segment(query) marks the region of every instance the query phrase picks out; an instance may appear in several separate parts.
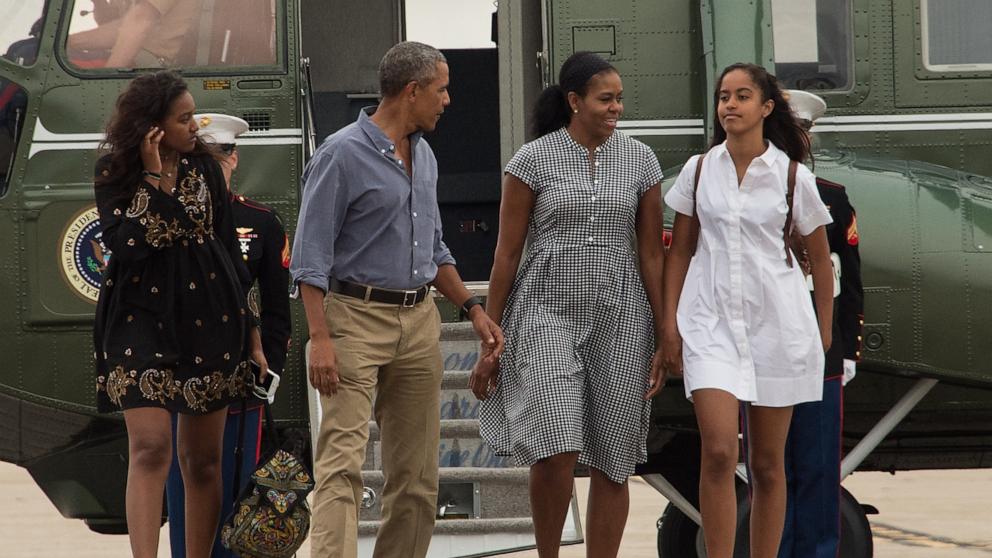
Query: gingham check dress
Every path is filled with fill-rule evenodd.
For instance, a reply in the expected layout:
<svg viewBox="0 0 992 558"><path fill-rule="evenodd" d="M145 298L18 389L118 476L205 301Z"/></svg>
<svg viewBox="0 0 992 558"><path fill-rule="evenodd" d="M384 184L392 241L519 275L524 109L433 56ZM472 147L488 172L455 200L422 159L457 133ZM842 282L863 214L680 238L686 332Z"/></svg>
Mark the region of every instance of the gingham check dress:
<svg viewBox="0 0 992 558"><path fill-rule="evenodd" d="M650 360L654 350L652 314L640 275L634 246L636 215L641 196L663 178L658 160L648 146L617 131L589 157L589 151L574 141L564 128L524 145L508 164L505 171L519 178L537 194L529 223L530 245L507 302L502 322L506 340L497 389L481 406L481 433L499 455L514 455L518 464L529 466L541 459L565 452L580 452L579 461L603 472L614 482L622 483L646 457L646 438L650 407L642 398L648 387Z"/></svg>

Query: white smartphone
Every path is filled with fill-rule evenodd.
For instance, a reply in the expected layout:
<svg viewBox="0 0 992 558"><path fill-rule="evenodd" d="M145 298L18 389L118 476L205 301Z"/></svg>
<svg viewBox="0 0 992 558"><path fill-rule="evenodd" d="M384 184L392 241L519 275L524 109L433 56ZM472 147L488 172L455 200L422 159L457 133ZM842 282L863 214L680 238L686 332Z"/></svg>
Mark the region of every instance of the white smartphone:
<svg viewBox="0 0 992 558"><path fill-rule="evenodd" d="M280 382L280 375L269 369L266 370L266 375L263 381L259 379L260 371L260 367L254 361L250 361L253 366L254 378L254 384L253 391L256 396L261 399L266 399L270 404L274 403L275 394Z"/></svg>

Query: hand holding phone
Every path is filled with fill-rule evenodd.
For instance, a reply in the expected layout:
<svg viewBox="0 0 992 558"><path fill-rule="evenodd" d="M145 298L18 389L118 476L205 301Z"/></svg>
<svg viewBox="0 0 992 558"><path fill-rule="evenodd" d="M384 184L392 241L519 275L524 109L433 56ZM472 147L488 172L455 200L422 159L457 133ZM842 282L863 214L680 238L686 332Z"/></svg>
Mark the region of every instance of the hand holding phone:
<svg viewBox="0 0 992 558"><path fill-rule="evenodd" d="M253 375L253 392L256 397L267 400L270 404L274 403L275 395L277 389L280 381L280 376L270 369L266 369L266 374L264 378L260 380L261 372L261 367L253 359L250 363L252 367Z"/></svg>

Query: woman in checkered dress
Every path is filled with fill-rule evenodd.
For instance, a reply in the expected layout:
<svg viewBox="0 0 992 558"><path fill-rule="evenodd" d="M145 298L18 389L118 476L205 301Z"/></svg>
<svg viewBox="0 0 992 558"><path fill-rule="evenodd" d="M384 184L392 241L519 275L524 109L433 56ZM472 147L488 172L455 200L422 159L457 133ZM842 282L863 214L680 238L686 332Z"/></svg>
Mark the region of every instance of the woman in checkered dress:
<svg viewBox="0 0 992 558"><path fill-rule="evenodd" d="M506 333L506 351L501 355L484 355L473 372L471 388L482 401L481 433L496 451L531 467L531 503L539 555L556 557L571 492L576 460L592 468L587 546L589 556L615 556L627 516L627 479L636 464L645 461L650 399L660 388L660 366L651 366L658 329L652 315L660 313L663 254L659 163L650 148L615 129L622 110L622 83L616 70L598 55L577 52L561 68L559 84L543 92L535 116L538 139L523 146L507 165L501 204L500 231L490 283L487 311ZM517 269L527 233L531 240L523 266Z"/></svg>

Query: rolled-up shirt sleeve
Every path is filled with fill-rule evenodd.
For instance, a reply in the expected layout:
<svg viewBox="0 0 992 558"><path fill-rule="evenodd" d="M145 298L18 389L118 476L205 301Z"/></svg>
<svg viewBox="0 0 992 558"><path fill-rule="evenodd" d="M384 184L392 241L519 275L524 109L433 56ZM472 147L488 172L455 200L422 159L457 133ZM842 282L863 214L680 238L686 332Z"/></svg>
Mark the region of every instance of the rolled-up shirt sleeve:
<svg viewBox="0 0 992 558"><path fill-rule="evenodd" d="M345 158L336 151L329 153L320 153L309 162L303 177L303 197L293 246L290 270L293 282L297 287L302 283L327 291L335 256L334 247L344 221L348 204L348 185L344 177L348 175L343 167Z"/></svg>
<svg viewBox="0 0 992 558"><path fill-rule="evenodd" d="M450 251L443 240L441 215L439 209L435 214L435 226L433 252L433 261L436 266L447 265L455 265L456 262Z"/></svg>

